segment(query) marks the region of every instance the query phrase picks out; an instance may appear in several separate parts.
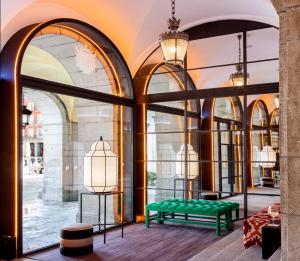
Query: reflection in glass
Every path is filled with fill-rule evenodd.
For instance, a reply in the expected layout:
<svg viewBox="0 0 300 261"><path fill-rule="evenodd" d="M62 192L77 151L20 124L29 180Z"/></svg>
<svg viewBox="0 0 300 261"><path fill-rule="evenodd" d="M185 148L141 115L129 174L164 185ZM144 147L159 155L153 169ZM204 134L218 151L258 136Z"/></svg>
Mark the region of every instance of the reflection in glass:
<svg viewBox="0 0 300 261"><path fill-rule="evenodd" d="M118 54L105 37L98 35L101 39L101 44L96 46L88 37L69 27L55 24L42 29L30 42L26 49L22 63L21 74L25 75L78 87L94 91L117 95L120 96L132 97L132 91L130 87L129 75L126 75L124 64L118 58Z"/></svg>
<svg viewBox="0 0 300 261"><path fill-rule="evenodd" d="M41 91L32 90L25 87L24 97L33 109L33 116L30 123L23 131L23 238L24 252L57 243L59 235L59 228L63 225L79 222L79 196L81 192L89 192L83 184L84 180L84 156L90 151L91 145L102 136L109 144L113 152L119 156L118 173L119 185L117 189L125 192L124 212L126 221L132 221L132 172L133 167L132 154L132 132L131 109L126 107ZM84 197L83 204L83 222L95 224L98 222L98 202L96 197ZM108 223L113 223L119 220L120 214L120 200L116 198L109 198L108 203ZM103 219L103 210L101 215Z"/></svg>
<svg viewBox="0 0 300 261"><path fill-rule="evenodd" d="M259 100L255 102L252 114L251 138L252 144L252 155L256 154L258 149L260 151L266 146L270 144L270 138L267 127L268 125L268 118L267 111L262 102ZM261 178L266 177L272 177L272 172L269 168L261 168L262 162L251 162L252 166L252 178L253 186L257 186L261 185ZM260 152L260 160L262 155ZM252 160L256 158L252 156Z"/></svg>
<svg viewBox="0 0 300 261"><path fill-rule="evenodd" d="M242 151L241 146L241 137L239 129L240 123L239 121L240 117L240 113L239 109L232 98L216 98L214 104L214 114L213 137L214 144L213 148L214 158L214 168L215 190L218 191L220 196L226 196L235 192L241 192L242 184L242 170L241 155Z"/></svg>
<svg viewBox="0 0 300 261"><path fill-rule="evenodd" d="M176 166L182 162L177 159L177 155L184 143L184 138L183 117L181 116L157 112L147 110L147 158L148 202L155 202L163 199L167 199L174 196L174 188L176 188L175 195L177 197L183 197L184 193L182 191L184 187L183 179L176 174ZM188 142L193 146L195 152L197 152L199 147L197 143L197 138L189 134ZM194 124L195 119L188 118L189 128ZM196 176L195 187L198 180ZM194 162L191 158L189 163Z"/></svg>

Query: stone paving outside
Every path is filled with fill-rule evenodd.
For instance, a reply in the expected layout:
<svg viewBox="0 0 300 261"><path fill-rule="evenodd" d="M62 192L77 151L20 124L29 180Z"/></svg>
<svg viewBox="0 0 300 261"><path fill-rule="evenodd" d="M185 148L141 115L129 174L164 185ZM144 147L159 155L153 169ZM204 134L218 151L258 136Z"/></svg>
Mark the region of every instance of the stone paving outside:
<svg viewBox="0 0 300 261"><path fill-rule="evenodd" d="M61 226L68 224L76 223L76 215L78 211L78 202L67 202L45 201L38 198L38 197L43 185L43 175L26 175L23 179L24 188L23 193L23 201L24 199L23 208L23 252L26 252L57 243L59 240L59 232Z"/></svg>
<svg viewBox="0 0 300 261"><path fill-rule="evenodd" d="M42 191L44 179L43 180L43 175L38 174L36 175L24 175L23 178L23 251L24 253L58 243L59 241L60 228L65 225L77 223L79 214L79 205L78 201L71 202L47 201L40 199L40 195ZM84 198L83 222L97 224L98 203L97 198ZM107 211L107 223L116 222L112 208L111 200L108 200ZM103 223L103 211L101 211L101 219ZM94 226L94 231L98 230L98 227ZM103 209L103 200L102 198L101 208ZM87 211L91 216L87 217Z"/></svg>
<svg viewBox="0 0 300 261"><path fill-rule="evenodd" d="M76 215L78 211L78 202L68 202L64 203L52 202L44 202L41 200L37 199L29 202L31 203L24 204L23 229L23 250L26 254L26 252L53 244L57 243L59 240L59 235L60 227L64 225L69 224L76 223Z"/></svg>

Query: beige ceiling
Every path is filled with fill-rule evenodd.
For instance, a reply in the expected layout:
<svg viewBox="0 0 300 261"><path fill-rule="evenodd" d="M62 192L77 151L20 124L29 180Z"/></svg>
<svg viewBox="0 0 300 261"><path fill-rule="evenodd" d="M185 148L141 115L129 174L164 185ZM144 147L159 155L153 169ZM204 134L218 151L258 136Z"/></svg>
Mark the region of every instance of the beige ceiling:
<svg viewBox="0 0 300 261"><path fill-rule="evenodd" d="M166 20L170 15L170 0L61 0L1 0L1 49L9 38L19 29L29 24L60 17L70 17L85 21L98 28L114 42L121 52L130 68L132 75L134 75L141 64L147 56L158 44L158 37L160 33L166 30ZM204 22L224 19L246 19L264 22L278 26L278 17L274 8L270 0L176 0L176 15L182 19L181 28L184 29ZM205 55L214 55L213 49Z"/></svg>
<svg viewBox="0 0 300 261"><path fill-rule="evenodd" d="M133 76L149 54L158 46L158 35L167 29L166 21L170 14L170 0L44 0L1 0L1 49L10 37L17 31L27 25L51 19L64 17L73 18L84 21L96 27L113 41L124 57ZM223 19L245 19L258 21L278 26L278 17L270 0L176 0L176 16L181 18L181 29L186 29L198 24ZM189 68L235 62L237 61L237 42L236 35L229 35L220 37L190 42L188 53ZM248 56L249 60L272 58L278 57L278 49L279 35L277 29L266 29L268 30L250 32L248 40ZM198 88L210 88L229 85L228 76L234 71L234 67L223 67L223 68L207 70L197 70L190 73ZM249 66L250 83L278 81L278 61ZM161 51L157 50L149 62L158 62L162 61ZM272 108L272 97L263 97L269 102L268 107Z"/></svg>

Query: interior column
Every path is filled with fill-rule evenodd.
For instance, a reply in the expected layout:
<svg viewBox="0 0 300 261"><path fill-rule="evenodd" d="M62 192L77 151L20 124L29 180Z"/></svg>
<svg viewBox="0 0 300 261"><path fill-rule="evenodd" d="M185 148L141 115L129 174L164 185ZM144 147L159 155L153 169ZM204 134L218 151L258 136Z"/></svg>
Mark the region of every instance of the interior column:
<svg viewBox="0 0 300 261"><path fill-rule="evenodd" d="M300 1L273 0L273 4L277 10L280 17L280 104L280 162L281 184L282 225L282 260L300 260L300 243L299 239L300 231L300 136L300 70Z"/></svg>

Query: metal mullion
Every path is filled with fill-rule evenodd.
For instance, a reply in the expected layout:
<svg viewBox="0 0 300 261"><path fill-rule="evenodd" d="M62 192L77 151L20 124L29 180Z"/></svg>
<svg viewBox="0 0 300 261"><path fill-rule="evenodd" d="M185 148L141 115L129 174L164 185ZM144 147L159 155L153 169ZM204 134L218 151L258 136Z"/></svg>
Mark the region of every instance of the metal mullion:
<svg viewBox="0 0 300 261"><path fill-rule="evenodd" d="M242 160L238 161L240 160L188 160L188 162L207 162L205 163L212 162L222 162L226 163L231 162L243 162ZM184 162L184 160L138 160L139 162L143 162L147 161L152 162ZM262 162L260 161L250 161L253 163L258 162Z"/></svg>
<svg viewBox="0 0 300 261"><path fill-rule="evenodd" d="M229 136L228 153L229 160L228 167L228 172L230 179L230 189L233 193L234 190L235 178L235 167L234 162L235 164L233 146L233 140L231 128L231 123L229 123L228 125L229 131L230 129Z"/></svg>
<svg viewBox="0 0 300 261"><path fill-rule="evenodd" d="M148 135L157 134L177 134L184 133L184 131L158 131L156 132L144 132L146 133L139 132L136 134L141 135L150 134ZM188 129L188 132L191 133L202 133L204 134L218 132L228 132L228 130L202 130L192 129ZM233 132L240 132L243 130L237 130L235 131L230 131Z"/></svg>
<svg viewBox="0 0 300 261"><path fill-rule="evenodd" d="M226 63L228 64L223 64L207 66L191 68L188 68L187 71L203 70L217 68L232 66L235 66L239 63ZM268 62L273 61L277 61L280 59L278 58L270 58L268 59L263 59L255 60L247 62L248 64L255 63ZM155 73L139 75L135 76L136 78L143 77L150 77L156 75L168 74L171 72L167 71L163 71L165 72L155 72ZM180 73L185 71L181 69L176 70L172 71L174 73Z"/></svg>
<svg viewBox="0 0 300 261"><path fill-rule="evenodd" d="M244 202L244 217L245 219L248 215L248 206L247 185L248 179L247 174L248 176L247 169L247 146L246 148L247 142L247 97L246 93L244 93L243 98L243 148L243 182ZM243 33L243 60L244 86L247 86L247 33L245 30Z"/></svg>
<svg viewBox="0 0 300 261"><path fill-rule="evenodd" d="M20 85L26 88L54 93L71 96L101 102L112 104L121 105L132 107L134 106L134 100L129 98L121 97L105 93L99 92L78 87L70 85L60 83L23 75L21 75L20 80Z"/></svg>
<svg viewBox="0 0 300 261"><path fill-rule="evenodd" d="M150 103L165 102L187 100L194 100L215 97L215 98L222 97L240 96L247 95L265 94L272 93L279 93L279 82L274 82L270 83L246 85L238 87L219 87L208 89L187 90L183 91L175 92L161 93L142 95L136 97L136 102L139 104L145 103L149 104ZM247 86L247 88L244 87Z"/></svg>
<svg viewBox="0 0 300 261"><path fill-rule="evenodd" d="M248 195L252 195L267 196L274 196L278 197L279 196L280 198L281 194L277 194L267 193L260 193L248 192Z"/></svg>
<svg viewBox="0 0 300 261"><path fill-rule="evenodd" d="M185 199L187 203L188 197L188 190L189 186L188 181L188 156L187 152L188 136L188 118L187 114L188 110L187 109L187 105L188 101L186 100L184 100L184 148L185 148L184 152L185 152L184 156L184 160L185 164L184 163L185 177ZM187 55L186 53L184 60L184 86L186 92L187 90L187 76L188 78L187 71Z"/></svg>
<svg viewBox="0 0 300 261"><path fill-rule="evenodd" d="M218 116L214 116L214 121L219 121L223 123L231 123L242 124L242 122L238 121L239 120L229 119L223 118Z"/></svg>
<svg viewBox="0 0 300 261"><path fill-rule="evenodd" d="M254 125L252 125L252 129L250 130L267 130L268 132L269 128L269 127Z"/></svg>
<svg viewBox="0 0 300 261"><path fill-rule="evenodd" d="M222 179L222 164L221 160L222 158L222 154L221 133L219 130L220 130L220 122L217 122L218 136L218 160L219 176L219 181L223 180ZM219 182L219 191L222 191L222 182Z"/></svg>
<svg viewBox="0 0 300 261"><path fill-rule="evenodd" d="M184 116L184 110L167 106L156 104L149 104L147 108L147 110L158 112L175 115L182 116ZM189 111L188 110L187 114L189 118L194 118L199 119L197 118L201 117L200 113Z"/></svg>

